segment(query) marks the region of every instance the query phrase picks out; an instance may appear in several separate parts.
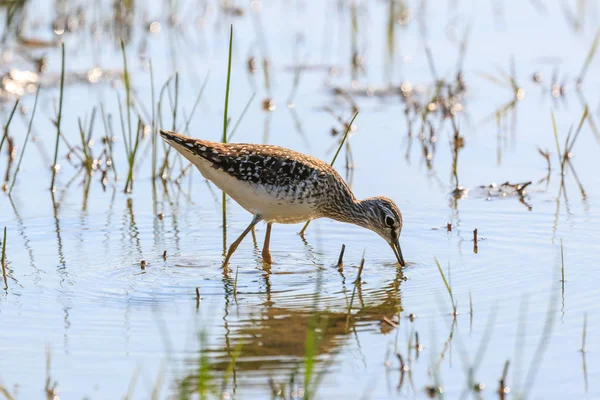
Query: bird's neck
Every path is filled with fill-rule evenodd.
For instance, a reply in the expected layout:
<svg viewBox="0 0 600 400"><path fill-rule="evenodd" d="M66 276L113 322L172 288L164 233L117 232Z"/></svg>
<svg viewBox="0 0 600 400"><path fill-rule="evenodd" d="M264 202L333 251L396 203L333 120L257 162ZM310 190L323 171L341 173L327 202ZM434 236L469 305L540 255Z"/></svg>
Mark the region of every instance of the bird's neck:
<svg viewBox="0 0 600 400"><path fill-rule="evenodd" d="M333 219L337 221L354 224L363 227L367 227L368 221L367 217L370 211L369 203L369 199L360 200L353 197L349 197L340 202L331 202L326 209L325 217Z"/></svg>

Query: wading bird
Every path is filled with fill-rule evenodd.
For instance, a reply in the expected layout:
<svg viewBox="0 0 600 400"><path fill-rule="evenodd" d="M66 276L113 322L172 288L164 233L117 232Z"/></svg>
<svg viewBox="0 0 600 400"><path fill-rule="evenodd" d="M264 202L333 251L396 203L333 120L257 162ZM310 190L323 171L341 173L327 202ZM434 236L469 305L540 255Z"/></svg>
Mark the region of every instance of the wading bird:
<svg viewBox="0 0 600 400"><path fill-rule="evenodd" d="M374 197L361 200L356 199L348 186L332 166L316 158L278 146L270 145L214 142L191 138L170 131L160 130L162 138L198 168L204 177L212 182L254 216L251 223L231 245L226 255L223 266L227 266L232 255L247 234L261 221L266 221L267 227L262 254L264 263L271 263L270 246L270 236L273 223L297 223L320 218L328 218L342 222L351 223L371 230L380 235L392 248L399 264L405 266L399 242L399 238L403 224L401 212L392 200L386 197Z"/></svg>

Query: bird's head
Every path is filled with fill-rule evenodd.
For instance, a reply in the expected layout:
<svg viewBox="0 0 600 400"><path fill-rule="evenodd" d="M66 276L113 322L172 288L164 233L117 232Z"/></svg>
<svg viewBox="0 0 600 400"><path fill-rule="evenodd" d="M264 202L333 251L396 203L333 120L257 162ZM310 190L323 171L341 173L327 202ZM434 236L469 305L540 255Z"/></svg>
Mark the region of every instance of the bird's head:
<svg viewBox="0 0 600 400"><path fill-rule="evenodd" d="M395 203L390 199L386 197L372 197L361 201L360 204L362 211L362 217L359 225L371 230L381 236L390 246L394 252L398 262L401 266L405 266L405 262L402 255L399 240L403 224L402 215Z"/></svg>

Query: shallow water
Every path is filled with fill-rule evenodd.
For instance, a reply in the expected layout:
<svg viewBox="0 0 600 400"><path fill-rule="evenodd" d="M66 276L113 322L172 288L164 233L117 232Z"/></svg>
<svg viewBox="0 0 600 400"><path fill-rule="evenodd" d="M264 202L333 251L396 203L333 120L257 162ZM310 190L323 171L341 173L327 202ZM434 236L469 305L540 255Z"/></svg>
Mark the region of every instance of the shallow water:
<svg viewBox="0 0 600 400"><path fill-rule="evenodd" d="M143 141L132 195L123 194L126 166L121 136L116 92L109 81L91 84L66 81L62 131L71 143L79 143L77 117L90 119L92 108L102 104L113 119L118 182L110 176L105 191L95 173L88 189L65 158L68 149L61 142L57 191L51 196L49 189L60 56L59 48L29 49L10 43L14 59L2 67L28 67L17 55L29 51L49 56L33 132L37 142L29 144L12 196L0 195L0 227L7 226L8 289L0 291L0 384L21 399L43 395L48 372L61 398L112 398L125 396L133 386L132 398L172 398L195 385L206 361L216 397L269 398L274 387L291 381L294 396L302 394L308 325L317 325L316 368L324 374L316 396L320 398L427 398L426 387L440 385L449 399L464 395L470 366L475 362L474 381L487 385L481 396L494 398L506 359L511 361L506 380L511 392L537 398L593 398L600 396L598 360L598 257L600 178L596 161L600 148L590 122L585 123L574 147L572 161L586 194L582 196L572 172L566 175L563 195L550 113L554 110L562 149L570 127L578 124L586 102L593 122L599 121L598 59L590 65L582 92L575 91L574 81L589 50L598 20L597 6L587 5L582 31L576 34L557 5L540 14L533 5L508 2L500 10L479 2L451 2L438 9L432 3L407 2L412 18L407 27L396 25L393 65L388 64L387 2L360 2L358 46L367 70L358 80L360 87L406 82L433 90L422 38L431 46L438 76L453 79L458 47L449 40L456 29L459 38L472 23L464 69L468 92L456 121L466 145L459 151L458 176L469 196L453 199L451 125L439 118L436 147L429 169L416 135L409 139L403 104L397 96L352 96L360 111L350 140L355 170L345 170L345 149L335 165L359 198L383 194L397 201L405 219L401 242L408 267L399 270L389 247L373 232L327 220L312 222L304 239L297 235L302 225L275 225L272 240L273 266L264 268L260 255L265 225L258 226L255 244L249 236L234 255L228 277L222 274L223 240L220 193L194 170L177 184L151 184L149 138ZM182 27L168 27L169 5L137 5L127 53L133 89L148 110L152 101L147 59L152 59L156 96L167 78L180 71L178 128L184 125L206 75L211 71L204 96L190 122L190 135L215 140L221 137L229 23L235 26L229 114L235 124L254 89L257 95L233 138L237 141L274 143L330 160L343 124L322 107L331 107L346 122L353 116L347 100L332 93L331 86L350 88L351 13L345 4L312 2L263 2L259 11L243 8L244 16L234 18L207 1L206 7L184 2L173 7ZM106 3L88 11L88 25L65 36L67 76L97 66L119 72L123 63L111 24L99 38L91 38L91 24L112 21L112 9ZM525 96L497 127L494 114L512 99L511 88L496 86L482 75L498 76L509 70L511 55ZM27 2L28 31L32 37L52 38L53 6ZM252 217L231 200L227 204L227 243L232 243ZM533 181L521 203L518 196L491 196L481 185ZM34 98L30 94L22 99L28 115L16 115L10 130L20 150ZM314 66L302 72L292 108L286 106L295 81L292 66L297 62ZM451 303L434 259L438 259L452 288L458 314L453 320ZM553 70L569 90L554 100L549 89ZM93 151L99 154L104 128L97 109ZM270 88L265 88L261 66L262 50L270 59ZM162 22L161 34L144 33L145 20ZM169 101L165 95L162 126L172 128ZM397 352L411 365L401 384ZM584 317L587 313L587 353L580 352ZM250 54L257 58L258 70L250 76L245 68ZM553 169L550 173L537 148L549 149ZM360 286L354 285L363 251L366 259ZM341 244L346 244L343 273L336 266ZM272 113L261 110L265 98L273 98L277 107ZM561 239L563 244L566 283L561 282ZM535 85L530 76L542 71L545 81ZM11 110L13 98L4 104L3 121ZM474 253L473 230L478 229L478 252ZM1 155L0 172L5 172L7 156ZM332 65L341 72L333 78L328 71ZM355 290L350 319L346 310ZM417 332L422 351L413 349ZM116 82L120 96L124 99L123 85Z"/></svg>

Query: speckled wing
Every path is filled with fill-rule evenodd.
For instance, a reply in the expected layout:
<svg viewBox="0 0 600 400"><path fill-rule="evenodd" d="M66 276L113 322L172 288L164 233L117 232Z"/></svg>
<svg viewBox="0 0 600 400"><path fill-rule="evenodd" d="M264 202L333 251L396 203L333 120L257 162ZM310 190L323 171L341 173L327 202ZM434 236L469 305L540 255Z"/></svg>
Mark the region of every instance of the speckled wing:
<svg viewBox="0 0 600 400"><path fill-rule="evenodd" d="M202 174L227 193L243 207L254 214L259 214L266 219L282 223L293 223L319 217L323 210L329 209L330 204L339 198L353 200L354 196L339 174L327 163L310 156L277 146L239 143L227 144L190 138L173 132L161 131L162 137L179 152L196 165Z"/></svg>
<svg viewBox="0 0 600 400"><path fill-rule="evenodd" d="M322 161L310 156L277 146L238 143L226 144L190 138L168 131L160 131L167 142L174 142L195 155L209 162L213 168L224 171L233 177L242 181L263 185L273 185L281 187L293 186L301 182L314 184L317 180L333 170L330 166Z"/></svg>
<svg viewBox="0 0 600 400"><path fill-rule="evenodd" d="M273 185L284 187L308 181L314 181L329 166L320 164L308 156L275 146L244 144L222 145L222 152L208 156L215 167L222 169L236 178L247 182L264 185Z"/></svg>

